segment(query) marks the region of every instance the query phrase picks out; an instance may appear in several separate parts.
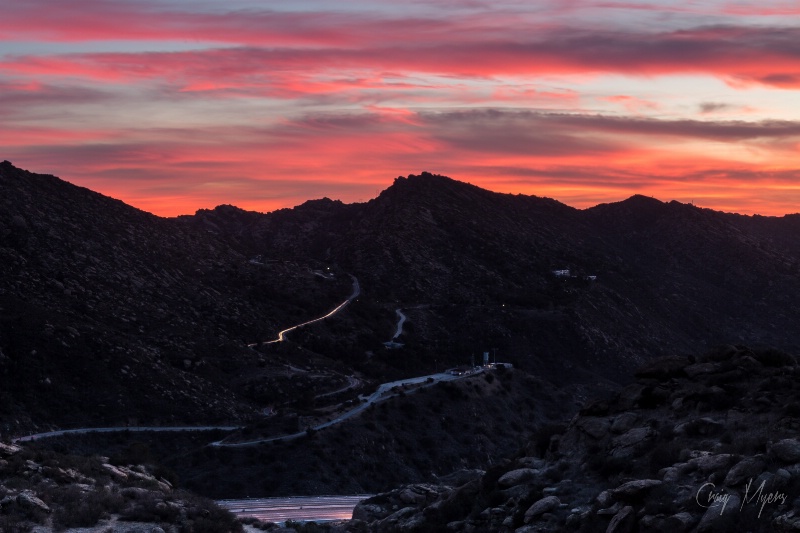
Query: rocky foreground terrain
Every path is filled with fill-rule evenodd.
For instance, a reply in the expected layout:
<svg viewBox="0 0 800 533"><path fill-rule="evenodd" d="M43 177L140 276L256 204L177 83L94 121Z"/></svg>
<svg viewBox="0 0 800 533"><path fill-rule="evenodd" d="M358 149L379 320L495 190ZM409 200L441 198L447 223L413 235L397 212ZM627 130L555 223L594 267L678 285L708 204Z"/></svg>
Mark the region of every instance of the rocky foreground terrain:
<svg viewBox="0 0 800 533"><path fill-rule="evenodd" d="M635 382L606 396L587 402L576 416L566 423L542 426L511 458L500 458L485 470L457 470L433 483L406 484L358 504L350 522L333 524L289 524L289 529L250 520L245 527L267 531L328 531L332 533L447 532L482 532L517 533L561 531L656 532L800 531L800 367L794 357L782 351L725 345L698 357L673 356L656 359L637 371ZM241 527L207 501L176 492L152 467L114 465L106 458L75 459L49 452L23 450L13 446L2 446L1 478L3 531L25 531L24 524L55 527L104 526L106 531L234 531Z"/></svg>
<svg viewBox="0 0 800 533"><path fill-rule="evenodd" d="M558 531L607 532L659 531L663 532L800 531L800 371L795 358L783 352L726 346L697 359L676 356L659 359L638 370L635 382L609 397L588 403L565 427L544 429L514 457L490 468L482 475L439 485L422 484L405 486L366 501L356 508L351 526L377 532L516 532Z"/></svg>
<svg viewBox="0 0 800 533"><path fill-rule="evenodd" d="M112 465L107 458L97 456L85 458L40 451L35 452L18 446L0 443L0 531L7 533L71 531L114 533L215 532L223 533L241 531L242 527L231 515L217 506L214 502L174 488L168 480L140 465Z"/></svg>

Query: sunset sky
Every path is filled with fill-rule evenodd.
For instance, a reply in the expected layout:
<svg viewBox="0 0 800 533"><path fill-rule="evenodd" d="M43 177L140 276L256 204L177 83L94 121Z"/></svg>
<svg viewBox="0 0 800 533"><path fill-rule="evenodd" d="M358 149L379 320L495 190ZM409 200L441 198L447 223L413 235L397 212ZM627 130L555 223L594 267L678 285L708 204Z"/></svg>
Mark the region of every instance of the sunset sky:
<svg viewBox="0 0 800 533"><path fill-rule="evenodd" d="M624 199L636 193L728 211L777 215L800 212L800 2L793 0L443 0L438 2L363 0L226 0L3 0L0 30L0 157L33 172L50 173L162 216L173 216L226 203L264 212L325 196L349 202L370 200L400 175L430 171L496 191L549 196L578 208Z"/></svg>

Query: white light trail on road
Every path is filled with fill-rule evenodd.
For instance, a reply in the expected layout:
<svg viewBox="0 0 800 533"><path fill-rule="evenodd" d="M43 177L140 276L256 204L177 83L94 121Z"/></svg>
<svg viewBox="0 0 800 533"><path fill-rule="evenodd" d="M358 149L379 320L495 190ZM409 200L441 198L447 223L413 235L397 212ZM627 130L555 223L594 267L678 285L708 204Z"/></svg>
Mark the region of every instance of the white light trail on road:
<svg viewBox="0 0 800 533"><path fill-rule="evenodd" d="M277 338L273 340L260 343L254 343L248 344L248 347L253 348L261 344L266 345L285 341L285 335L291 331L329 318L337 313L360 295L360 286L357 278L351 275L353 282L353 292L349 298L325 315L303 323L295 325L279 332Z"/></svg>
<svg viewBox="0 0 800 533"><path fill-rule="evenodd" d="M230 499L215 502L240 518L247 517L255 517L262 521L279 523L287 520L306 521L316 521L347 520L351 519L354 507L360 502L372 496L370 495L346 495L342 496L313 496L303 497Z"/></svg>

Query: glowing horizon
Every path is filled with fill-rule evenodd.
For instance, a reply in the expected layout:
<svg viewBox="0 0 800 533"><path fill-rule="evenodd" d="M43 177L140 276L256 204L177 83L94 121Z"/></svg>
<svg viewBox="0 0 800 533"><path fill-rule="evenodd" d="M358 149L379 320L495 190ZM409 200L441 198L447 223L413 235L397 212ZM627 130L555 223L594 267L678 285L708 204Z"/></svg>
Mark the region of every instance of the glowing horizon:
<svg viewBox="0 0 800 533"><path fill-rule="evenodd" d="M266 212L324 196L348 202L368 201L400 175L429 171L499 192L548 196L579 209L639 194L746 214L781 215L800 211L800 11L796 2L743 0L606 2L598 0L503 0L489 4L467 0L396 2L345 0L334 8L319 0L260 2L233 0L224 4L178 0L83 0L79 5L52 0L32 0L6 6L0 37L0 105L2 158L33 172L50 173L162 216L173 216L225 204Z"/></svg>

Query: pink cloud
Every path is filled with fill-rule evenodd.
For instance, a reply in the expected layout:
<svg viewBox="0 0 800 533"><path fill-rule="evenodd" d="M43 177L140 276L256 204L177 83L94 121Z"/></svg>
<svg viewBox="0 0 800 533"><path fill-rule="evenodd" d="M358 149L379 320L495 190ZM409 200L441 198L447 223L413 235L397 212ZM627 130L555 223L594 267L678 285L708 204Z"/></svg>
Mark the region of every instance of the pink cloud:
<svg viewBox="0 0 800 533"><path fill-rule="evenodd" d="M658 34L578 31L565 28L535 35L525 40L482 40L480 35L459 34L449 41L416 39L412 32L400 42L392 43L376 29L369 46L357 47L211 49L187 52L155 53L111 53L8 57L0 65L6 72L35 76L75 76L98 81L122 82L139 79L165 80L188 87L203 87L223 80L228 86L270 85L274 76L279 80L295 75L301 83L322 83L313 76L320 73L373 72L419 73L478 78L489 78L500 75L533 76L552 74L583 74L616 73L638 76L647 76L683 73L707 74L740 83L756 83L785 88L800 87L800 53L795 45L800 39L800 29L770 28L714 27ZM356 77L351 83L354 87L364 81Z"/></svg>
<svg viewBox="0 0 800 533"><path fill-rule="evenodd" d="M640 114L644 111L651 111L658 110L660 106L657 102L650 101L627 95L612 95L614 96L604 97L599 99L612 103L621 105L629 112L635 114Z"/></svg>

